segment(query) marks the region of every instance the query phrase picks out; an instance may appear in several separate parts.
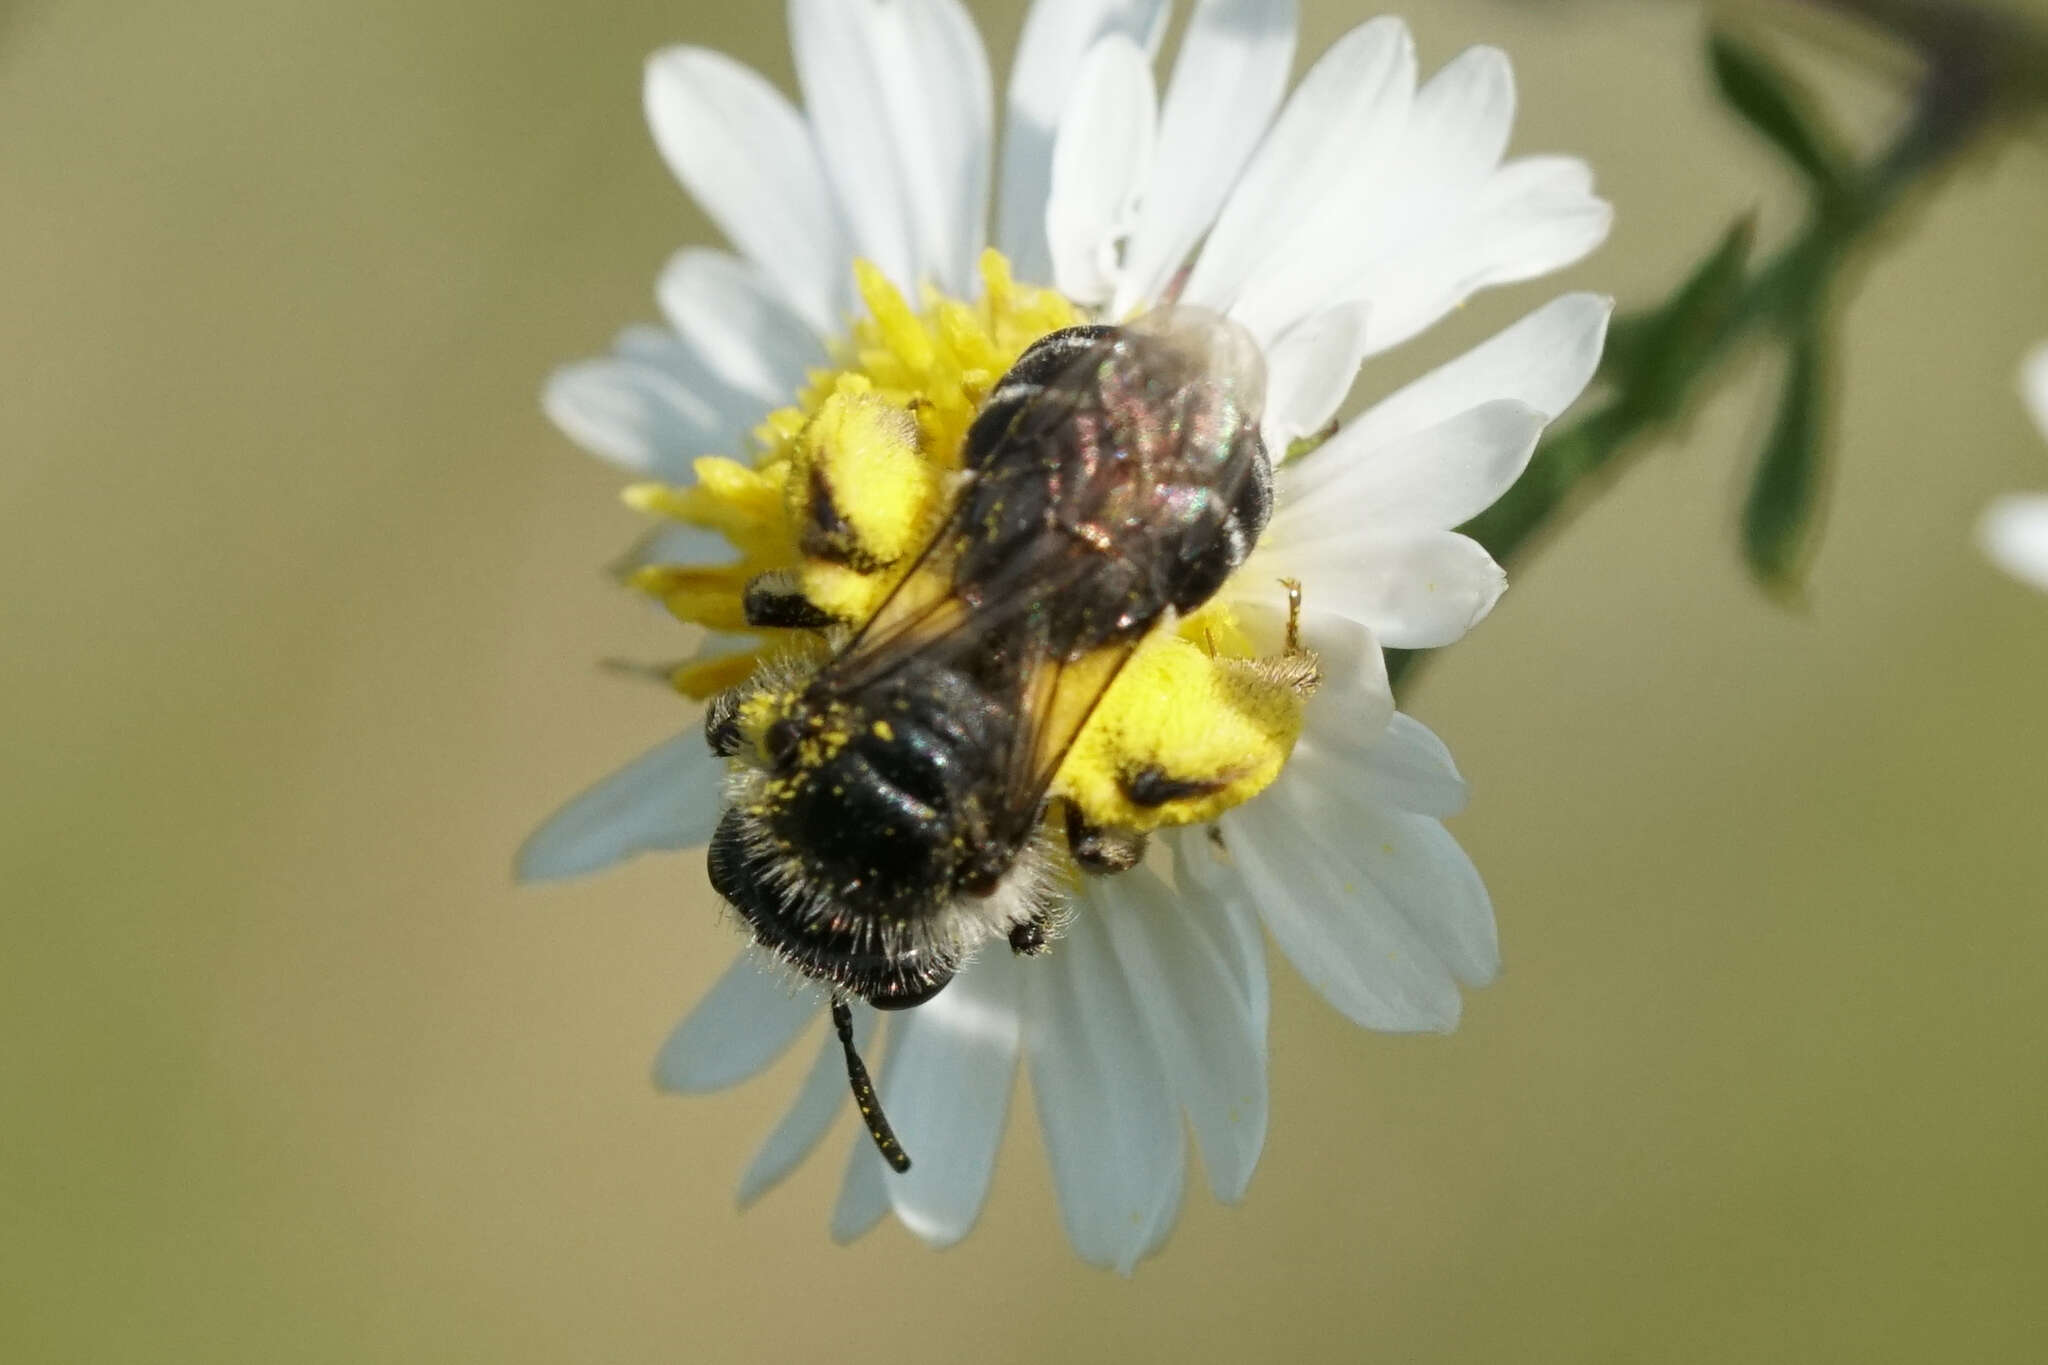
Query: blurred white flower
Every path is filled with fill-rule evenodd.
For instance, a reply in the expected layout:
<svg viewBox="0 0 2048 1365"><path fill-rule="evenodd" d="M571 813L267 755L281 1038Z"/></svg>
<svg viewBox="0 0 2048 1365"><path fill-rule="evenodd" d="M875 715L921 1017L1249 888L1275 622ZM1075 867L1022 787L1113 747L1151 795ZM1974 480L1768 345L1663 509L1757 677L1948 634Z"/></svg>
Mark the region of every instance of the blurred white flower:
<svg viewBox="0 0 2048 1365"><path fill-rule="evenodd" d="M1992 501L1980 521L1979 540L1985 551L1996 564L2017 579L2048 592L2048 493L2008 494ZM2048 440L2048 342L2036 347L2024 361L2021 372L2021 394L2043 438Z"/></svg>
<svg viewBox="0 0 2048 1365"><path fill-rule="evenodd" d="M1280 463L1289 443L1325 429L1366 359L1419 333L1482 287L1532 278L1577 261L1605 238L1611 214L1582 162L1556 156L1503 160L1516 97L1505 56L1473 48L1421 83L1410 33L1398 19L1375 19L1342 36L1288 94L1297 27L1293 0L1206 0L1196 5L1161 99L1152 72L1168 12L1163 0L1038 0L1028 15L1009 83L993 235L1021 282L1050 285L1077 316L1121 317L1172 294L1236 318L1265 348L1270 382L1263 429L1277 464L1276 511L1255 555L1220 594L1252 633L1278 634L1277 578L1305 585L1304 637L1324 669L1290 758L1271 787L1206 826L1165 836L1172 868L1084 878L1068 932L1043 959L984 952L932 1001L890 1018L878 1090L915 1164L899 1177L856 1132L832 1230L855 1238L889 1212L938 1246L965 1236L983 1205L1019 1059L1027 1061L1064 1220L1080 1255L1126 1272L1168 1235L1185 1182L1184 1113L1218 1199L1241 1196L1265 1137L1267 990L1261 925L1331 1004L1372 1029L1447 1030L1459 1020L1459 986L1487 983L1499 966L1492 909L1476 871L1440 822L1464 806L1465 785L1436 736L1394 710L1380 648L1450 644L1492 608L1505 577L1479 544L1455 532L1519 477L1545 424L1574 400L1596 367L1611 305L1595 295L1567 295L1348 421L1312 453ZM846 345L860 258L912 297L972 298L991 180L992 86L974 27L954 0L791 0L790 20L803 112L747 68L700 48L667 49L649 62L645 99L657 146L738 254L689 249L672 261L657 292L672 329L629 329L610 356L565 368L548 382L545 406L570 437L640 475L688 485L698 456L735 449ZM540 829L519 856L525 879L578 876L646 850L701 846L718 823L722 768L693 727L583 794ZM656 1077L675 1091L713 1090L753 1076L820 1020L822 997L745 953L663 1047ZM742 1204L778 1182L818 1144L846 1101L839 1044L827 1031L808 1079L740 1182ZM705 560L704 532L683 527L642 543L632 563L657 566ZM699 662L709 672L750 666L746 645L722 638ZM859 1006L855 1027L870 1046L876 1012Z"/></svg>

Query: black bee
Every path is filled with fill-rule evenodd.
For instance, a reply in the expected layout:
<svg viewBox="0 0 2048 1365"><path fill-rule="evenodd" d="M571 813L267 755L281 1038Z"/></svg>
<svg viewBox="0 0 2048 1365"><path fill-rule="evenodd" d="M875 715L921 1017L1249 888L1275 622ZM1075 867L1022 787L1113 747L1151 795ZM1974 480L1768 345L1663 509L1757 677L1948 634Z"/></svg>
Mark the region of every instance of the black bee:
<svg viewBox="0 0 2048 1365"><path fill-rule="evenodd" d="M708 850L711 882L768 950L835 990L835 1017L843 1022L845 994L888 1010L920 1005L945 987L964 956L989 937L1004 934L1019 953L1043 948L1052 906L1042 832L1049 784L1098 702L1149 631L1204 604L1248 555L1271 513L1272 471L1258 428L1265 379L1257 347L1234 323L1198 310L1173 307L1122 326L1079 326L1050 334L1028 349L990 395L966 435L956 501L926 549L877 610L807 677L766 674L713 701L706 720L708 742L734 763L727 810ZM751 623L833 628L781 575L763 575L745 598ZM1131 866L1142 852L1142 836L1069 823L1067 844L1083 867L1100 872ZM830 487L812 488L805 551L829 555L845 539ZM857 1098L890 1162L905 1167L842 1027ZM765 699L774 716L747 729L749 705Z"/></svg>

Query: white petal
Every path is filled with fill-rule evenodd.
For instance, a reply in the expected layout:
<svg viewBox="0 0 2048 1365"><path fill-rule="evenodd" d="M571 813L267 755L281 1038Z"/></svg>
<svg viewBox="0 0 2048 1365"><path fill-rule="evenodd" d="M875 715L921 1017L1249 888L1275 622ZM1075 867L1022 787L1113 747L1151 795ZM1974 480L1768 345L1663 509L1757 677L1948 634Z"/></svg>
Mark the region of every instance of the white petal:
<svg viewBox="0 0 2048 1365"><path fill-rule="evenodd" d="M1290 328L1267 352L1268 379L1266 411L1261 428L1267 449L1277 460L1292 441L1321 429L1338 410L1356 378L1366 348L1368 309L1363 303L1352 302L1321 311Z"/></svg>
<svg viewBox="0 0 2048 1365"><path fill-rule="evenodd" d="M700 729L694 727L641 756L571 800L538 828L523 844L514 863L520 881L552 880L590 874L644 851L688 849L708 843L722 804L723 762L709 752Z"/></svg>
<svg viewBox="0 0 2048 1365"><path fill-rule="evenodd" d="M822 1011L817 992L793 987L788 975L767 966L750 950L742 955L665 1041L657 1057L654 1073L658 1086L672 1092L697 1093L726 1088L752 1076L773 1062Z"/></svg>
<svg viewBox="0 0 2048 1365"><path fill-rule="evenodd" d="M763 411L789 402L810 369L826 363L825 351L803 320L748 265L726 252L687 247L673 256L657 282L657 297L667 318L706 368L725 384L760 401Z"/></svg>
<svg viewBox="0 0 2048 1365"><path fill-rule="evenodd" d="M1262 574L1297 578L1309 600L1369 627L1383 645L1394 648L1434 648L1460 638L1491 610L1506 586L1506 575L1477 542L1451 531L1412 532L1388 537L1365 531L1349 539L1334 536L1311 546L1278 545L1258 551L1256 563Z"/></svg>
<svg viewBox="0 0 2048 1365"><path fill-rule="evenodd" d="M1263 1021L1252 1014L1254 1002L1242 992L1239 972L1228 956L1234 937L1222 918L1227 908L1195 888L1183 887L1178 895L1143 866L1116 877L1083 879L1088 901L1081 912L1104 925L1144 1018L1150 1040L1162 1058L1176 1099L1187 1110L1216 1198L1231 1202L1241 1197L1256 1166L1266 1132L1267 1099Z"/></svg>
<svg viewBox="0 0 2048 1365"><path fill-rule="evenodd" d="M847 251L840 223L808 126L787 101L760 75L717 52L676 46L657 53L648 62L645 84L646 112L656 145L674 173L742 255L754 263L820 336L838 331L852 291Z"/></svg>
<svg viewBox="0 0 2048 1365"><path fill-rule="evenodd" d="M1148 54L1156 51L1168 12L1165 0L1039 0L1030 7L1016 52L1006 96L1007 118L1003 149L996 243L1009 257L1018 279L1043 284L1052 280L1052 262L1045 234L1055 135L1086 54L1105 34L1122 34L1139 43Z"/></svg>
<svg viewBox="0 0 2048 1365"><path fill-rule="evenodd" d="M786 1177L811 1153L837 1116L850 1092L842 1049L836 1033L827 1030L815 1060L791 1106L755 1154L739 1184L735 1200L742 1209ZM856 1047L865 1051L874 1034L875 1011L858 1002L852 1006Z"/></svg>
<svg viewBox="0 0 2048 1365"><path fill-rule="evenodd" d="M968 966L939 996L894 1020L887 1067L878 1087L883 1107L913 1165L909 1171L886 1181L896 1215L913 1233L934 1246L951 1245L969 1232L985 1200L1014 1082L1020 1031L1018 967L1008 953L992 953Z"/></svg>
<svg viewBox="0 0 2048 1365"><path fill-rule="evenodd" d="M2008 573L2034 587L2048 590L2048 494L2006 495L1994 501L1984 514L1979 529L1980 543L1992 560Z"/></svg>
<svg viewBox="0 0 2048 1365"><path fill-rule="evenodd" d="M1325 726L1359 738L1381 735L1394 713L1394 702L1381 646L1368 627L1329 609L1304 609L1301 616L1302 641L1317 654L1325 680L1309 708Z"/></svg>
<svg viewBox="0 0 2048 1365"><path fill-rule="evenodd" d="M1459 981L1468 986L1485 986L1497 977L1500 966L1499 945L1491 900L1471 860L1439 821L1363 801L1356 803L1359 819L1354 837L1363 853L1365 870L1381 893L1397 908Z"/></svg>
<svg viewBox="0 0 2048 1365"><path fill-rule="evenodd" d="M1065 1228L1078 1255L1093 1264L1128 1271L1158 1239L1161 1214L1183 1181L1185 1154L1179 1111L1128 982L1097 916L1082 913L1044 961L1034 962L1027 976L1027 1037L1033 1089Z"/></svg>
<svg viewBox="0 0 2048 1365"><path fill-rule="evenodd" d="M1464 523L1493 504L1521 475L1548 420L1546 414L1513 399L1496 399L1373 448L1355 434L1342 430L1324 446L1281 469L1276 490L1277 509L1268 533L1275 546L1306 546L1329 537L1350 538L1365 526L1380 530L1444 530Z"/></svg>
<svg viewBox="0 0 2048 1365"><path fill-rule="evenodd" d="M1264 132L1286 88L1297 35L1296 0L1200 0L1183 38L1161 112L1157 156L1111 314L1124 317L1142 302L1157 299L1190 250L1205 233Z"/></svg>
<svg viewBox="0 0 2048 1365"><path fill-rule="evenodd" d="M1390 395L1347 424L1343 435L1355 451L1371 451L1466 412L1492 399L1512 399L1554 420L1576 400L1597 369L1613 308L1612 298L1578 292L1555 299L1473 349Z"/></svg>
<svg viewBox="0 0 2048 1365"><path fill-rule="evenodd" d="M1350 766L1320 754L1304 739L1278 780L1257 799L1226 814L1221 823L1233 863L1279 945L1305 978L1338 1009L1365 1027L1396 1031L1447 1030L1456 1026L1461 1005L1452 977L1428 940L1373 882L1360 840L1364 827Z"/></svg>
<svg viewBox="0 0 2048 1365"><path fill-rule="evenodd" d="M1113 1267L1119 1274L1130 1277L1138 1263L1157 1252L1166 1242L1178 1217L1186 1181L1186 1153L1184 1142L1175 1152L1175 1174L1171 1180L1162 1182L1160 1199L1149 1219L1143 1235L1135 1241L1135 1250L1128 1260Z"/></svg>
<svg viewBox="0 0 2048 1365"><path fill-rule="evenodd" d="M1507 163L1462 203L1454 218L1403 249L1376 257L1345 294L1365 297L1373 307L1373 352L1382 352L1416 335L1482 288L1534 278L1578 261L1605 240L1612 223L1612 207L1591 193L1591 175L1583 163L1568 158L1536 157Z"/></svg>
<svg viewBox="0 0 2048 1365"><path fill-rule="evenodd" d="M2023 398L2037 426L2044 438L2048 438L2048 344L2043 344L2030 352L2023 363L2021 381Z"/></svg>
<svg viewBox="0 0 2048 1365"><path fill-rule="evenodd" d="M634 473L674 482L688 482L695 457L732 448L739 425L720 404L691 389L659 366L637 358L609 357L574 363L555 370L546 381L542 396L543 409L561 430L583 448Z"/></svg>
<svg viewBox="0 0 2048 1365"><path fill-rule="evenodd" d="M1378 309L1390 306L1381 299L1390 288L1409 285L1407 260L1430 250L1443 235L1454 233L1480 197L1503 152L1515 107L1512 74L1506 57L1495 49L1475 48L1463 53L1414 93L1397 137L1369 162L1354 169L1323 221L1308 226L1308 247L1290 277L1294 290L1311 289L1311 298L1365 297ZM1375 320L1373 350L1386 349L1387 325Z"/></svg>
<svg viewBox="0 0 2048 1365"><path fill-rule="evenodd" d="M1311 117L1290 142L1299 148L1293 177L1308 184L1309 202L1287 221L1263 220L1249 201L1244 211L1254 218L1248 230L1257 237L1212 287L1235 290L1230 313L1260 338L1269 340L1300 319L1342 300L1368 297L1353 282L1394 226L1407 220L1407 203L1393 204L1398 178L1407 173L1403 150L1416 91L1416 50L1404 23L1380 19L1351 32L1339 46L1356 44L1347 69L1338 68L1323 97L1307 108Z"/></svg>
<svg viewBox="0 0 2048 1365"><path fill-rule="evenodd" d="M833 1241L842 1245L851 1243L871 1230L890 1209L887 1183L891 1175L864 1129L857 1134L850 1150L840 1193L832 1214L829 1232Z"/></svg>
<svg viewBox="0 0 2048 1365"><path fill-rule="evenodd" d="M810 126L856 253L878 265L900 288L915 289L918 273L917 245L911 221L907 172L885 92L893 83L919 78L894 69L894 47L881 32L891 21L873 0L789 0L790 41Z"/></svg>
<svg viewBox="0 0 2048 1365"><path fill-rule="evenodd" d="M957 296L970 292L986 235L992 134L992 90L985 51L975 26L957 0L899 0L878 8L875 33L885 82L880 89L888 108L901 168L917 273Z"/></svg>
<svg viewBox="0 0 2048 1365"><path fill-rule="evenodd" d="M1045 229L1058 290L1078 303L1097 305L1108 301L1115 287L1120 247L1130 228L1154 152L1155 99L1148 57L1132 40L1113 34L1091 48L1060 128L1055 147Z"/></svg>
<svg viewBox="0 0 2048 1365"><path fill-rule="evenodd" d="M1468 804L1469 791L1446 746L1425 725L1404 713L1395 713L1383 734L1359 750L1365 790L1374 801L1397 810L1441 818L1459 814ZM1338 738L1328 728L1318 728L1318 715L1312 707L1306 718L1307 725L1326 746L1337 746Z"/></svg>
<svg viewBox="0 0 2048 1365"><path fill-rule="evenodd" d="M1437 73L1417 93L1404 142L1404 157L1420 170L1417 178L1437 186L1445 196L1478 185L1502 163L1513 122L1517 97L1509 58L1498 49L1480 45L1462 52Z"/></svg>
<svg viewBox="0 0 2048 1365"><path fill-rule="evenodd" d="M1215 943L1227 962L1256 1027L1259 1050L1264 1054L1270 1004L1270 989L1265 962L1264 939L1257 911L1206 829L1193 829L1168 833L1176 885L1192 893L1190 898L1199 908L1190 915L1190 923Z"/></svg>
<svg viewBox="0 0 2048 1365"><path fill-rule="evenodd" d="M1403 127L1414 87L1413 44L1401 20L1385 16L1352 29L1335 42L1303 78L1222 209L1189 278L1184 300L1212 309L1229 310L1256 268L1285 248L1296 227L1314 219L1335 187L1362 161L1371 161L1375 144L1385 144Z"/></svg>

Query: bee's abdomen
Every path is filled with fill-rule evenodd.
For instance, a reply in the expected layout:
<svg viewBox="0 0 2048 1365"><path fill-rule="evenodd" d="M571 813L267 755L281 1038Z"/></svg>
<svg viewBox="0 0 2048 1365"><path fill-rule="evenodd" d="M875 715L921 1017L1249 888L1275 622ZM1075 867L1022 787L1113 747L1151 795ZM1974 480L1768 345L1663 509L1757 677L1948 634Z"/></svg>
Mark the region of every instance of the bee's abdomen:
<svg viewBox="0 0 2048 1365"><path fill-rule="evenodd" d="M892 944L878 923L849 916L824 916L808 911L800 888L790 885L781 858L750 830L751 814L735 808L726 813L711 842L707 865L713 889L747 921L757 942L805 974L852 993L880 1008L908 1008L931 998L952 978L954 963L934 951Z"/></svg>
<svg viewBox="0 0 2048 1365"><path fill-rule="evenodd" d="M935 913L977 877L975 868L1004 837L996 827L992 779L1003 772L1016 722L1012 709L995 701L982 683L953 668L921 663L900 671L839 704L835 718L840 740L829 756L810 769L796 771L769 817L776 831L796 853L806 879L842 901L875 907L882 914L914 918Z"/></svg>
<svg viewBox="0 0 2048 1365"><path fill-rule="evenodd" d="M787 738L758 799L729 813L713 841L709 863L714 887L747 920L757 941L799 969L889 1009L929 999L950 977L957 951L944 926L959 899L989 887L1013 866L1033 825L1005 828L1000 781L1016 730L1015 709L991 696L993 681L920 660L851 695L808 695L783 722Z"/></svg>

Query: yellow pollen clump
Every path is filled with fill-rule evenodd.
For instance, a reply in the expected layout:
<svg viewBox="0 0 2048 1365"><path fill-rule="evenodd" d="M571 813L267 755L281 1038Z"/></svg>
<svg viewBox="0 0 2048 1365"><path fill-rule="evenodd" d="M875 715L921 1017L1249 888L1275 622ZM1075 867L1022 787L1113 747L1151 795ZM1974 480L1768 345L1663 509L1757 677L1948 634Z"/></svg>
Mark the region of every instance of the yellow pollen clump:
<svg viewBox="0 0 2048 1365"><path fill-rule="evenodd" d="M1223 633L1197 613L1195 630L1208 638L1199 644L1189 631L1152 636L1124 668L1071 749L1056 778L1054 791L1074 804L1091 824L1140 829L1208 821L1262 791L1277 775L1301 730L1303 694L1259 660L1209 652L1207 643ZM1136 803L1127 792L1128 777L1150 771L1186 793L1148 806Z"/></svg>
<svg viewBox="0 0 2048 1365"><path fill-rule="evenodd" d="M814 372L792 406L772 412L754 431L752 458L706 457L695 461L692 485L641 484L626 490L625 501L642 512L719 532L738 550L738 562L713 566L651 566L636 571L630 581L688 623L760 637L760 647L687 663L670 674L678 691L699 699L746 680L765 657L820 649L816 632L747 627L742 595L756 577L771 572L814 607L851 627L871 617L935 534L950 502L965 436L989 391L1033 341L1087 319L1061 295L1014 282L1007 261L992 249L981 257L981 297L967 302L926 291L914 307L878 269L862 261L855 269L866 311L832 353L833 367ZM1299 734L1303 690L1298 678L1262 664L1228 612L1214 603L1142 644L1088 719L1050 789L1093 823L1141 830L1206 820L1254 795L1275 777ZM756 744L795 696L779 690L750 699L741 727ZM1155 778L1147 803L1130 799L1129 781L1141 773ZM809 736L808 741L835 748L847 738L841 733Z"/></svg>

